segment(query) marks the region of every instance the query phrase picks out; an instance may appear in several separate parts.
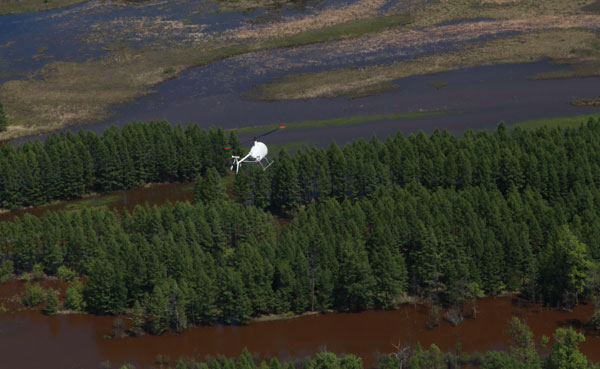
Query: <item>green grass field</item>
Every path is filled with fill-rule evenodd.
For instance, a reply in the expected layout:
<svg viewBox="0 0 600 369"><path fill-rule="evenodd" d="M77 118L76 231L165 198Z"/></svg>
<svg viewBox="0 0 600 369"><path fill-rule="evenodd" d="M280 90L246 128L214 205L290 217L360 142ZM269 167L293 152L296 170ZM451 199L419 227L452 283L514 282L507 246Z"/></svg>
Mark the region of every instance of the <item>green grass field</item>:
<svg viewBox="0 0 600 369"><path fill-rule="evenodd" d="M518 128L531 130L543 127L554 128L574 128L586 123L591 118L596 119L600 119L600 112L595 114L590 114L580 115L568 117L560 117L546 118L521 122L510 126L512 128Z"/></svg>
<svg viewBox="0 0 600 369"><path fill-rule="evenodd" d="M394 120L401 119L416 119L428 117L440 116L448 114L458 114L461 112L451 111L432 111L430 112L421 112L401 113L382 115L359 116L353 117L324 120L309 121L296 123L282 123L289 130L314 128L328 126L342 126L358 124L376 121ZM236 129L232 130L237 134L254 133L258 133L274 129L280 126L282 124L275 124L273 125L268 125L251 127Z"/></svg>
<svg viewBox="0 0 600 369"><path fill-rule="evenodd" d="M380 32L388 29L395 28L411 23L412 17L407 13L401 13L399 14L391 15L380 17L375 17L342 23L319 29L311 30L278 39L270 40L259 44L261 48L267 49L300 46L309 44L325 42L361 36L367 34Z"/></svg>

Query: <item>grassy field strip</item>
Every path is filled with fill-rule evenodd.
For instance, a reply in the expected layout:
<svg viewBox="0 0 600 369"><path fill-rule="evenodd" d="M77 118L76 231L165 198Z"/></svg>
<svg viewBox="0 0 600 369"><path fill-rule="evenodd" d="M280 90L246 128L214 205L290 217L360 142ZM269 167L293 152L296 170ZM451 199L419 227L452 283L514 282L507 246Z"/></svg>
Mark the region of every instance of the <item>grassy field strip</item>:
<svg viewBox="0 0 600 369"><path fill-rule="evenodd" d="M514 124L509 127L514 128L531 129L529 130L537 129L542 127L555 128L557 127L562 128L574 128L586 123L591 118L596 119L600 118L600 113L596 113L592 114L588 114L566 117L561 117L545 118L533 120L526 121Z"/></svg>
<svg viewBox="0 0 600 369"><path fill-rule="evenodd" d="M600 54L600 46L597 41L598 39L594 31L575 29L555 30L526 34L465 47L459 51L442 54L435 54L403 62L398 62L386 65L371 66L357 69L348 68L312 73L307 73L283 77L256 88L253 93L264 100L269 101L292 99L307 99L321 97L335 97L349 95L372 86L377 86L410 76L430 74L468 67L509 63L535 62L545 58L568 59L574 60L581 57L581 54Z"/></svg>
<svg viewBox="0 0 600 369"><path fill-rule="evenodd" d="M594 4L596 0L581 0L577 1L573 0L519 0L442 0L432 2L416 9L414 13L415 17L415 25L420 26L429 26L453 21L462 19L483 18L508 19L523 19L527 18L534 19L549 15L553 16L560 15L580 15L584 12L586 7Z"/></svg>
<svg viewBox="0 0 600 369"><path fill-rule="evenodd" d="M433 117L451 114L459 114L462 112L454 111L434 111L430 112L424 112L402 113L382 115L358 116L357 117L341 118L325 120L310 121L295 123L281 123L285 125L287 130L314 128L328 126L343 126L352 125L376 121L381 121L403 119L418 119L428 117ZM232 129L236 134L259 133L277 128L282 124L272 124L274 125L269 125Z"/></svg>
<svg viewBox="0 0 600 369"><path fill-rule="evenodd" d="M281 38L272 39L258 44L259 49L269 49L305 45L362 36L368 34L381 32L392 28L396 28L411 23L413 17L406 13L386 16L367 18L334 25L329 27L307 31Z"/></svg>
<svg viewBox="0 0 600 369"><path fill-rule="evenodd" d="M0 2L0 16L4 15L15 14L30 12L44 11L49 10L62 8L89 1L90 0L4 0Z"/></svg>
<svg viewBox="0 0 600 369"><path fill-rule="evenodd" d="M339 6L336 5L322 9L317 12L298 17L298 16L287 17L279 22L270 23L263 25L246 25L227 32L223 35L239 41L246 41L255 39L278 38L289 36L334 25L352 22L367 18L374 18L380 16L379 8L386 4L387 0L359 0L350 4Z"/></svg>

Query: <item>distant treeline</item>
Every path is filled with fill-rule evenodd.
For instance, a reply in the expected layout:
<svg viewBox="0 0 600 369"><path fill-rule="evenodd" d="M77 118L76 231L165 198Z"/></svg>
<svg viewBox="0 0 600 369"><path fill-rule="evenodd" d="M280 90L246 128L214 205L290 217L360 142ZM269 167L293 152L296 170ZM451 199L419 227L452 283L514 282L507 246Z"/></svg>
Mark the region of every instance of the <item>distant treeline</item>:
<svg viewBox="0 0 600 369"><path fill-rule="evenodd" d="M284 153L279 159L281 165L266 172L244 171L237 178L235 192L238 199L263 207L269 206L275 209L293 208L324 197L344 198L368 195L379 187L394 184L402 186L415 181L429 189L444 188L462 189L477 186L496 188L506 195L512 186L520 191L527 187L540 193L544 199L553 201L565 197L573 187L595 185L600 181L600 124L592 120L585 126L567 131L543 129L532 132L516 129L511 135L503 124L493 133L467 131L461 139L444 131L436 131L429 137L423 133L406 137L399 134L386 140L356 141L341 149L334 144L326 150L317 149L301 151L290 158ZM221 129L200 130L197 125L190 125L186 129L163 122L126 124L122 129L112 127L99 136L92 132L75 134L69 132L51 136L44 142L28 142L17 148L6 144L0 151L0 207L11 208L39 204L58 199L71 199L93 191L104 192L135 187L150 182L190 181L211 167L223 175L229 168L232 152L240 153L240 143L234 133L225 134ZM228 145L234 150L224 150Z"/></svg>
<svg viewBox="0 0 600 369"><path fill-rule="evenodd" d="M434 343L426 350L418 344L414 347L397 347L394 353L378 355L375 368L382 369L439 369L460 368L507 369L599 369L600 365L590 362L579 350L578 345L585 340L585 337L571 328L559 328L554 333L555 342L545 357L540 357L536 349L537 343L530 329L518 319L514 318L511 323L509 331L512 343L508 351L489 351L485 353L461 353L459 348L456 352L442 352ZM351 354L340 355L329 352L316 353L315 357L300 360L281 362L276 357L260 362L245 349L236 360L224 357L213 358L203 361L182 358L174 362L163 356L157 357L157 364L165 367L179 369L361 369L365 367L361 358ZM120 369L135 369L133 365L125 365Z"/></svg>
<svg viewBox="0 0 600 369"><path fill-rule="evenodd" d="M334 145L325 150L304 150L291 157L283 151L269 170L249 169L236 177L230 192L237 201L230 200L217 170L210 167L195 186L196 204L180 203L158 207L138 207L131 213L118 214L102 208L46 213L42 218L26 215L22 220L0 223L0 275L42 270L54 276L63 265L88 278L83 292L86 311L99 314L129 312L136 317L136 329L159 333L169 329L180 331L190 324L239 323L261 314L323 310L356 311L371 308L393 308L406 294L424 297L434 304L447 304L455 309L454 321L482 294L495 294L504 290L519 291L532 300L554 305L575 305L583 294L595 300L600 296L598 261L600 254L600 157L600 124L594 121L578 129L507 133L503 125L494 134L468 132L460 139L442 132L405 138L399 135L386 141L357 141L341 149ZM268 209L292 220L272 216Z"/></svg>
<svg viewBox="0 0 600 369"><path fill-rule="evenodd" d="M231 151L224 150L227 145L237 149L239 144L235 135L227 135L221 129L200 130L197 125L191 125L186 129L163 122L150 123L135 123L126 125L121 129L112 126L100 136L92 132L74 134L70 132L50 135L44 143L37 141L28 142L17 148L11 145L5 145L0 148L0 207L9 209L32 205L38 205L55 200L73 199L90 192L107 192L115 190L132 188L149 182L190 181L209 167L218 168L223 174L231 160Z"/></svg>

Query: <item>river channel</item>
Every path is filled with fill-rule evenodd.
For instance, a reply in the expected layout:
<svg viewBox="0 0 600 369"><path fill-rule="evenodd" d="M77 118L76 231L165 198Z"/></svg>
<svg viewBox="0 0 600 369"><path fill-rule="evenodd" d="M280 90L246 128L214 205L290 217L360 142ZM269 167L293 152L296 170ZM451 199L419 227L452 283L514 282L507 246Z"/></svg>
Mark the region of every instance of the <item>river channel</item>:
<svg viewBox="0 0 600 369"><path fill-rule="evenodd" d="M110 361L114 367L130 362L140 367L153 367L158 354L168 356L173 360L184 356L202 359L209 355L238 356L244 347L264 358L276 356L281 359L300 358L325 350L341 353L352 353L362 357L367 368L375 365L377 353L389 353L394 351L394 345L437 344L443 351L455 351L459 342L463 352L506 350L509 344L508 330L511 317L516 316L526 321L535 334L538 343L541 335L551 336L555 328L570 325L577 329L592 316L591 304L578 307L571 312L562 312L533 305L524 306L509 298L487 298L479 301L479 313L476 319L467 319L456 328L444 320L438 328L428 330L425 325L428 315L424 307L405 306L393 311L371 311L349 314L330 314L300 317L296 319L254 323L244 326L214 326L189 329L178 335L171 334L114 339L104 338L112 332L113 317L105 316L75 315L44 316L38 311L29 311L0 315L0 343L3 367L15 369L26 368L97 368L101 362ZM586 340L579 348L592 360L600 361L600 338L588 335ZM29 347L32 354L26 354L22 347Z"/></svg>

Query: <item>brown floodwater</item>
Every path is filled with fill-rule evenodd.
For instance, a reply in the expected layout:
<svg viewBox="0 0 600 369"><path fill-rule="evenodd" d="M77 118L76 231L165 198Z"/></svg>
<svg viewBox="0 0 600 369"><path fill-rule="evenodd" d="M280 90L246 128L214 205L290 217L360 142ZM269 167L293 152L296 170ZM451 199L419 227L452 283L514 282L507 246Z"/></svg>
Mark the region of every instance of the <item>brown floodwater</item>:
<svg viewBox="0 0 600 369"><path fill-rule="evenodd" d="M14 217L22 218L24 214L28 214L40 216L49 211L56 211L66 209L74 209L82 207L107 205L110 209L115 209L119 211L126 209L131 212L137 205L161 205L169 201L173 203L180 201L192 201L193 195L193 183L161 183L157 184L151 184L141 187L128 190L117 191L104 195L94 195L81 199L69 201L65 201L54 204L36 207L31 207L0 213L0 222L13 220Z"/></svg>
<svg viewBox="0 0 600 369"><path fill-rule="evenodd" d="M101 362L108 360L116 367L124 363L132 363L140 367L152 367L158 354L167 355L173 360L181 356L201 358L210 355L238 356L244 347L262 357L277 356L282 359L307 356L323 350L341 353L351 353L361 356L367 366L373 366L377 352L388 353L394 351L394 345L417 344L428 346L433 343L446 351L454 351L459 342L464 352L508 349L509 340L507 332L512 315L526 320L538 339L542 335L550 336L557 327L571 325L578 329L591 317L593 307L589 304L577 307L571 313L544 308L537 305L521 305L509 298L487 298L479 301L479 313L476 319L466 319L458 328L443 320L440 327L430 330L425 327L428 315L424 307L405 306L396 311L367 311L362 313L309 316L288 320L255 323L245 326L217 326L192 328L179 335L173 334L112 339L103 338L112 332L113 316L63 315L48 317L35 310L0 315L0 355L3 368L97 368ZM579 347L592 361L600 361L600 337L587 335L587 340Z"/></svg>

